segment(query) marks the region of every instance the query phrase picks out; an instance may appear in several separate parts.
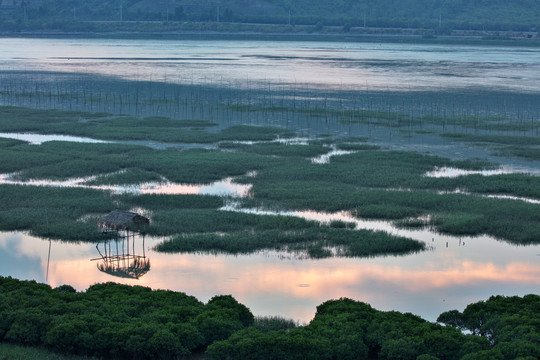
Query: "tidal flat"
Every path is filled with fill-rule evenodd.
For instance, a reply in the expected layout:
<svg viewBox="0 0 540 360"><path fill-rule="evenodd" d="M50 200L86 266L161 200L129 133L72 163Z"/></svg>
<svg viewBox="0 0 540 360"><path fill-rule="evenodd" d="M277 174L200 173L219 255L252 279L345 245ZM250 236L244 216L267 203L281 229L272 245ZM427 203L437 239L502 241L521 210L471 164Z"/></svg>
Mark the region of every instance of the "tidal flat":
<svg viewBox="0 0 540 360"><path fill-rule="evenodd" d="M377 303L382 309L408 311L433 319L439 313L497 294L520 295L539 292L537 257L539 225L538 93L534 52L491 47L490 59L479 58L487 49L452 47L451 52L432 45L414 46L423 54L422 59L402 45L353 44L341 49L336 44L260 43L227 43L228 56L215 56L219 41L200 47L202 61L192 56L159 55L150 43L93 40L79 51L113 51L109 56L53 54L48 39L39 58L19 60L1 54L0 89L0 198L3 204L0 214L2 261L1 273L55 284L68 283L81 290L99 281L114 281L185 291L203 300L218 293L231 293L258 315L284 316L308 322L315 306L331 297L347 296ZM149 217L151 222L143 247L152 260L151 270L138 280L128 280L102 273L95 267L96 246L107 240L96 229L96 221L113 209L132 210ZM192 51L191 44L173 41L171 51ZM299 46L306 56L292 58L286 54ZM530 75L516 78L517 64ZM137 45L146 56L129 56ZM84 40L60 41L69 48ZM460 176L432 176L444 170ZM315 73L327 74L315 79L307 75Z"/></svg>

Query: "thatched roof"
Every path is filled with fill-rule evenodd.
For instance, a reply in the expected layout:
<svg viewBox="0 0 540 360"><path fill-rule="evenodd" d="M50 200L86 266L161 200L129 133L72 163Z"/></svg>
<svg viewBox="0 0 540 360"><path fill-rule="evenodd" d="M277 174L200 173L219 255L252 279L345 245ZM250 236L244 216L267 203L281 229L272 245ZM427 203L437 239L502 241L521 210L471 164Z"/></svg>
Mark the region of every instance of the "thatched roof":
<svg viewBox="0 0 540 360"><path fill-rule="evenodd" d="M102 218L98 224L101 229L105 231L110 230L114 230L118 231L123 230L142 231L146 230L149 226L149 219L136 213L127 211L119 210L115 210L110 213Z"/></svg>

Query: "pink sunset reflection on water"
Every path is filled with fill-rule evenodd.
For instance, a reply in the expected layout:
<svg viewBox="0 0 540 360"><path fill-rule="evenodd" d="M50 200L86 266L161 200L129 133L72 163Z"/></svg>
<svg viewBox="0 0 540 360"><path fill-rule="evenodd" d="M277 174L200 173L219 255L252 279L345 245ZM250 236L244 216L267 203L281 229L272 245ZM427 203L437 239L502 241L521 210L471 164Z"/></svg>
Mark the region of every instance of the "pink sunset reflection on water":
<svg viewBox="0 0 540 360"><path fill-rule="evenodd" d="M160 289L168 289L184 292L206 302L216 294L230 294L246 305L257 315L279 315L306 323L314 316L316 306L329 299L347 297L366 302L381 310L395 310L414 313L433 321L441 312L453 309L463 309L467 304L496 294L507 295L521 295L540 292L540 266L539 262L540 246L517 247L485 237L472 238L464 245L454 241L446 247L446 241L433 240L433 250L401 257L351 258L332 258L319 260L301 259L295 256L271 251L264 251L249 255L175 254L158 253L151 248L164 239L145 238L146 254L151 264L150 271L137 280L116 277L99 271L92 259L98 256L95 244L52 242L47 282L53 287L68 283L81 291L95 283L111 281ZM1 275L46 282L49 242L23 233L0 233ZM475 255L480 251L487 255L479 259Z"/></svg>

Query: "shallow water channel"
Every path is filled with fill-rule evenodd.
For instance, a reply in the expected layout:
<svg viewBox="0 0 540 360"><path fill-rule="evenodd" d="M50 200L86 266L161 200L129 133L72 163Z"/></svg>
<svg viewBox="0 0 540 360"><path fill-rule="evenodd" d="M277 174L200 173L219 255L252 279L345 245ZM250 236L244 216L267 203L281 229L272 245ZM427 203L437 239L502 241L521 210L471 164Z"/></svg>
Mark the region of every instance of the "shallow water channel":
<svg viewBox="0 0 540 360"><path fill-rule="evenodd" d="M97 176L79 178L75 178L64 180L29 180L25 181L13 179L16 174L0 174L0 184L58 187L85 188L108 191L117 194L129 193L132 194L155 194L178 195L196 194L197 195L211 195L233 197L247 197L251 188L252 184L239 184L234 182L233 178L227 178L207 184L187 184L170 182L166 178L159 182L150 182L133 185L89 185L88 183L97 178Z"/></svg>

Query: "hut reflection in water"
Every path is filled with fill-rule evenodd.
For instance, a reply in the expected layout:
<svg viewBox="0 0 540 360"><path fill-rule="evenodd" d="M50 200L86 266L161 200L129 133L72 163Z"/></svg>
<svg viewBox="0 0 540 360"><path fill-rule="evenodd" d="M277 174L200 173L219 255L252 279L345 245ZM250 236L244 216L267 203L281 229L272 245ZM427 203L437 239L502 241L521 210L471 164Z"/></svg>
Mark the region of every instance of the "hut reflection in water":
<svg viewBox="0 0 540 360"><path fill-rule="evenodd" d="M150 260L146 257L145 248L144 235L149 225L149 219L145 217L132 212L119 210L115 210L104 217L99 221L98 225L102 232L111 235L111 238L107 239L96 244L96 248L101 257L90 260L95 261L101 261L97 264L97 268L101 271L111 275L125 278L138 279L150 270ZM142 247L140 242L139 238L142 238Z"/></svg>

